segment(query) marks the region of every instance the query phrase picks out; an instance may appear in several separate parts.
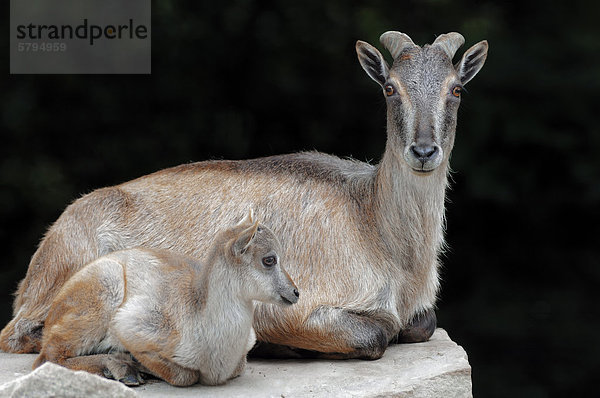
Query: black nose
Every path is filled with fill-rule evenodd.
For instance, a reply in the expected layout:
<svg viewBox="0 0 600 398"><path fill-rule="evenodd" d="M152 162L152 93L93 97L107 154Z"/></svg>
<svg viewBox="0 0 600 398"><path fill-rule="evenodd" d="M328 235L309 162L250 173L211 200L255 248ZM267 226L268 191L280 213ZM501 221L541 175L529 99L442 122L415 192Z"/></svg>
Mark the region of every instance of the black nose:
<svg viewBox="0 0 600 398"><path fill-rule="evenodd" d="M299 297L299 291L296 289L294 289L293 292L296 297Z"/></svg>
<svg viewBox="0 0 600 398"><path fill-rule="evenodd" d="M438 150L437 146L427 145L412 145L411 149L413 153L420 161L424 162L429 160L436 154Z"/></svg>

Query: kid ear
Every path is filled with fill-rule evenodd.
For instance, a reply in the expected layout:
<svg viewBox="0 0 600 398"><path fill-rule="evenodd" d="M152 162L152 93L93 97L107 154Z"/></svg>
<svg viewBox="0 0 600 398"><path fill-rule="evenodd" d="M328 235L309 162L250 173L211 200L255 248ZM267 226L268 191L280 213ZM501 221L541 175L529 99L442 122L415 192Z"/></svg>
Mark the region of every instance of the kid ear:
<svg viewBox="0 0 600 398"><path fill-rule="evenodd" d="M244 254L247 250L255 238L257 230L258 230L259 222L255 221L250 227L243 229L235 239L233 246L234 255L238 256Z"/></svg>
<svg viewBox="0 0 600 398"><path fill-rule="evenodd" d="M246 224L250 225L254 223L255 221L255 217L254 212L252 208L250 208L248 213L247 214L237 225L241 225Z"/></svg>

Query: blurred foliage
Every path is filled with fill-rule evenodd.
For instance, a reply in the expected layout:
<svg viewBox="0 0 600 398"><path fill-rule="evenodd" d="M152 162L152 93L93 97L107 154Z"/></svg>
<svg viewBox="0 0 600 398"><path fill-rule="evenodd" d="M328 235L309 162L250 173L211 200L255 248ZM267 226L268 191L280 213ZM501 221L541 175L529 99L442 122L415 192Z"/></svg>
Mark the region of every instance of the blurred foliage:
<svg viewBox="0 0 600 398"><path fill-rule="evenodd" d="M221 2L154 0L152 27L153 57L152 76L100 75L8 75L8 59L0 67L0 123L2 143L0 150L0 239L4 244L0 283L3 304L0 322L10 318L11 293L26 272L28 260L45 230L69 203L83 193L181 163L211 158L244 158L312 149L365 160L378 159L385 145L385 103L376 84L365 76L356 59L354 44L358 38L379 46L378 35L387 30L401 30L423 45L434 40L436 34L459 30L467 40L465 48L487 38L491 51L484 69L469 85L460 110L456 146L452 156L453 187L449 194L447 234L450 248L444 257L443 288L439 304L439 323L470 353L475 397L539 397L584 395L599 370L600 347L595 343L598 320L596 285L599 279L597 239L600 222L600 163L596 97L600 89L600 30L597 23L600 3L581 0L503 2L461 0L363 1L271 1L225 0ZM7 35L0 50L8 55ZM7 13L0 17L7 27Z"/></svg>

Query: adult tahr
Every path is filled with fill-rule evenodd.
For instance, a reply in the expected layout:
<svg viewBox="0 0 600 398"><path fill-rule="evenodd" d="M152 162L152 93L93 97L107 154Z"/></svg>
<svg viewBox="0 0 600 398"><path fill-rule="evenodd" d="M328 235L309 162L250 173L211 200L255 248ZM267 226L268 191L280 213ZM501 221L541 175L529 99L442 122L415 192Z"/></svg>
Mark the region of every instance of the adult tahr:
<svg viewBox="0 0 600 398"><path fill-rule="evenodd" d="M235 217L250 208L281 238L287 269L304 297L290 309L259 304L253 324L260 341L320 352L334 358L380 358L391 340L427 340L435 327L434 307L439 287L437 260L444 243L444 203L450 153L453 146L462 87L470 81L485 63L488 46L485 40L469 48L455 65L451 61L464 40L458 32L441 35L430 45L416 46L406 34L386 31L380 39L395 59L390 67L376 48L360 40L356 45L359 61L370 77L380 85L387 102L387 143L382 159L377 165L311 152L240 161L209 161L173 167L117 186L96 190L71 204L48 231L32 259L25 279L20 283L14 305L14 318L0 334L0 348L14 352L37 352L50 303L62 285L78 269L101 255L135 246L172 250L200 258L212 243L215 231L236 221Z"/></svg>

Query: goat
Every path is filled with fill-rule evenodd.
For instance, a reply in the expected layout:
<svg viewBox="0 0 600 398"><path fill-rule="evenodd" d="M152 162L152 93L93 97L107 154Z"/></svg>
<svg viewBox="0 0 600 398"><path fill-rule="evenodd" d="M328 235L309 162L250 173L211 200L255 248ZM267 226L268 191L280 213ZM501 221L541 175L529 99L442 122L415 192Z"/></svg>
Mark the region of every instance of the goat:
<svg viewBox="0 0 600 398"><path fill-rule="evenodd" d="M252 220L251 214L234 228L228 228L217 235L204 263L170 252L144 248L134 248L110 253L94 261L79 271L66 282L54 300L46 319L41 352L34 364L34 368L46 361L51 361L75 370L84 370L101 375L107 374L129 385L138 385L142 380L137 368L163 379L173 385L184 386L199 382L210 385L221 384L241 373L246 363L246 355L256 341L252 323L255 300L287 306L298 302L299 292L282 265L279 256L282 247L272 231ZM138 366L125 352L129 352L142 366Z"/></svg>
<svg viewBox="0 0 600 398"><path fill-rule="evenodd" d="M462 88L479 72L488 54L487 40L470 47L453 67L452 58L465 39L458 33L441 34L431 45L418 46L405 34L393 31L382 34L381 41L394 57L391 69L377 48L361 40L355 44L359 62L368 75L381 86L387 105L387 144L381 161L375 165L316 152L300 153L240 161L215 160L182 165L157 172L117 186L97 190L71 203L48 231L30 263L27 274L19 286L14 304L14 318L0 334L0 348L16 353L39 350L39 339L50 303L60 287L79 268L99 256L119 249L140 246L180 251L195 257L212 244L214 229L232 223L234 215L249 207L280 236L291 277L303 292L303 300L290 311L258 304L254 324L258 341L325 353L342 358L379 359L391 341L422 341L428 339L435 328L435 302L439 288L438 257L444 245L444 208L449 159L454 140Z"/></svg>

